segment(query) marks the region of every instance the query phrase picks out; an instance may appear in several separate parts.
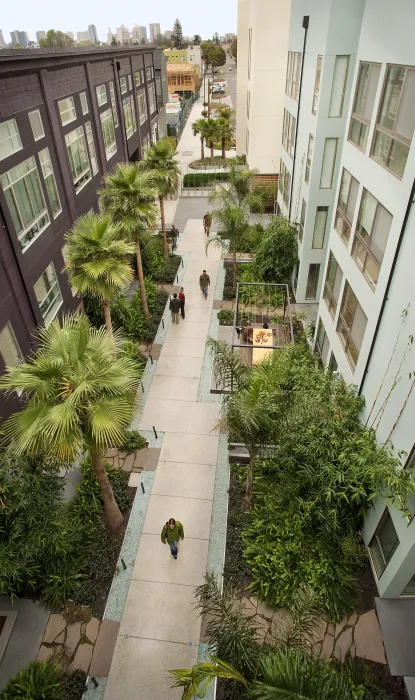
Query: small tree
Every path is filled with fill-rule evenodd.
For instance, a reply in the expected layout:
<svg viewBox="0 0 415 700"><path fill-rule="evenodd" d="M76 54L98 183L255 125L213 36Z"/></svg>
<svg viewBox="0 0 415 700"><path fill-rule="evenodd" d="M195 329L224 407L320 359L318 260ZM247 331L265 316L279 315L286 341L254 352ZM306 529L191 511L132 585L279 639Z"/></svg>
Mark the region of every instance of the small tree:
<svg viewBox="0 0 415 700"><path fill-rule="evenodd" d="M234 136L234 129L229 120L225 117L221 117L218 121L218 130L221 141L222 149L222 158L225 159L226 157L226 142L232 140Z"/></svg>
<svg viewBox="0 0 415 700"><path fill-rule="evenodd" d="M215 142L219 137L219 127L217 121L208 117L202 127L202 132L204 136L205 141L209 144L210 150L210 155L211 163L214 163L214 146Z"/></svg>
<svg viewBox="0 0 415 700"><path fill-rule="evenodd" d="M235 62L237 62L237 37L235 36L231 42L230 51L231 56L235 59Z"/></svg>
<svg viewBox="0 0 415 700"><path fill-rule="evenodd" d="M220 207L213 212L213 217L218 221L218 231L216 235L208 240L206 246L206 251L211 244L227 251L228 245L233 257L233 283L236 287L237 277L237 252L240 241L248 226L245 209L229 202L223 201Z"/></svg>
<svg viewBox="0 0 415 700"><path fill-rule="evenodd" d="M193 43L196 45L200 45L202 40L201 41L201 36L197 34L194 35Z"/></svg>
<svg viewBox="0 0 415 700"><path fill-rule="evenodd" d="M295 266L298 260L297 232L295 227L282 217L275 217L267 227L261 239L259 247L255 258L252 264L254 272L265 282L273 282L282 283L288 281L291 273Z"/></svg>
<svg viewBox="0 0 415 700"><path fill-rule="evenodd" d="M201 160L203 160L205 156L204 153L204 131L205 119L199 119L192 123L192 131L194 136L199 135L201 144Z"/></svg>
<svg viewBox="0 0 415 700"><path fill-rule="evenodd" d="M183 46L183 33L182 26L178 18L176 18L175 22L174 22L172 34L172 39L177 50L180 50Z"/></svg>
<svg viewBox="0 0 415 700"><path fill-rule="evenodd" d="M67 47L74 46L74 40L66 34L58 30L51 29L47 31L45 39L40 39L39 46L42 48Z"/></svg>

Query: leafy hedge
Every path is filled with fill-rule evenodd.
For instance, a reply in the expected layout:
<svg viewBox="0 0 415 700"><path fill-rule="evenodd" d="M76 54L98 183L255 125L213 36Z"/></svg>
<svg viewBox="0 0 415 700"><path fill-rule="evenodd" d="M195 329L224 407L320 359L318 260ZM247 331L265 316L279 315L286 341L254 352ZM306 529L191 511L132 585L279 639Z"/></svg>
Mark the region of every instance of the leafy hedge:
<svg viewBox="0 0 415 700"><path fill-rule="evenodd" d="M58 665L54 665L39 661L33 661L9 680L4 688L0 693L0 700L81 700L85 689L87 674L83 671L79 670L63 673Z"/></svg>
<svg viewBox="0 0 415 700"><path fill-rule="evenodd" d="M216 182L223 181L227 181L229 178L229 172L219 172L215 173L209 172L205 172L203 173L188 173L184 175L183 182L183 186L189 188L196 187L200 187L207 186Z"/></svg>

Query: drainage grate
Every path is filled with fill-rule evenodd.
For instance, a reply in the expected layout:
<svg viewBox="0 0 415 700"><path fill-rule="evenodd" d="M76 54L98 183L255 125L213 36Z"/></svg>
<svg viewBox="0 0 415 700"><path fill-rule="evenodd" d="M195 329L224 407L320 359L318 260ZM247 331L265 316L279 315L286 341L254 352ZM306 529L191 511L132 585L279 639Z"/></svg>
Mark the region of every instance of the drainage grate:
<svg viewBox="0 0 415 700"><path fill-rule="evenodd" d="M183 156L192 156L193 154L193 150L189 150L191 151L184 151L180 154Z"/></svg>

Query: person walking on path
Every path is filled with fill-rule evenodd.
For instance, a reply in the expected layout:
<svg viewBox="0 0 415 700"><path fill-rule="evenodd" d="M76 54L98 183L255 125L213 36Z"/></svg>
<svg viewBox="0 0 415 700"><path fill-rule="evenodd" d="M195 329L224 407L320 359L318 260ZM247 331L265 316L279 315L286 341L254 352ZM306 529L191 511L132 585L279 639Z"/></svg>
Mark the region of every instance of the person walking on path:
<svg viewBox="0 0 415 700"><path fill-rule="evenodd" d="M184 540L184 531L183 526L180 522L175 520L174 518L170 518L168 522L163 526L161 534L161 540L163 544L169 543L172 556L177 560L178 550L177 545L180 539Z"/></svg>
<svg viewBox="0 0 415 700"><path fill-rule="evenodd" d="M178 324L179 322L179 313L181 308L181 304L179 299L177 297L177 293L174 293L173 297L174 298L170 300L170 303L169 307L171 311L172 317L172 322Z"/></svg>
<svg viewBox="0 0 415 700"><path fill-rule="evenodd" d="M180 301L180 308L181 314L183 321L185 318L185 298L184 289L185 288L181 287L179 292L178 297Z"/></svg>
<svg viewBox="0 0 415 700"><path fill-rule="evenodd" d="M212 222L212 218L211 214L208 212L204 215L203 219L204 231L207 236L209 236Z"/></svg>
<svg viewBox="0 0 415 700"><path fill-rule="evenodd" d="M178 233L179 233L177 229L173 224L171 229L172 249L172 253L177 247L177 243Z"/></svg>
<svg viewBox="0 0 415 700"><path fill-rule="evenodd" d="M208 274L207 275L206 270L203 270L203 272L199 279L200 288L205 297L206 300L207 298L208 292L208 288L210 285L210 278Z"/></svg>

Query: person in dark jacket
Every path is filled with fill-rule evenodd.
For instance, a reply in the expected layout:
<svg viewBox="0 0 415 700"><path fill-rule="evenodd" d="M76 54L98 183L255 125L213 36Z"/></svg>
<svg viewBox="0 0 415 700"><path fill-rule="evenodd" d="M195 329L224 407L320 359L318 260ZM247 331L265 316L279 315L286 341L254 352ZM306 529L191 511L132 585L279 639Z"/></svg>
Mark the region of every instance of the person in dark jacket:
<svg viewBox="0 0 415 700"><path fill-rule="evenodd" d="M208 292L208 288L210 285L210 278L208 274L206 272L204 269L202 275L200 275L199 282L200 288L205 298L207 298Z"/></svg>
<svg viewBox="0 0 415 700"><path fill-rule="evenodd" d="M174 251L177 247L177 243L178 233L179 233L177 229L173 224L171 230L172 247L172 251Z"/></svg>
<svg viewBox="0 0 415 700"><path fill-rule="evenodd" d="M173 297L174 298L170 300L170 304L169 307L171 311L172 315L172 322L178 324L179 322L179 314L181 306L180 300L177 297L177 293L174 293Z"/></svg>
<svg viewBox="0 0 415 700"><path fill-rule="evenodd" d="M183 526L180 522L175 520L174 518L170 518L168 522L163 526L161 534L161 540L163 544L169 544L171 551L172 556L177 560L178 550L177 545L180 539L184 540L184 530Z"/></svg>
<svg viewBox="0 0 415 700"><path fill-rule="evenodd" d="M204 231L207 236L209 236L212 222L212 218L211 214L208 212L204 215L203 219Z"/></svg>
<svg viewBox="0 0 415 700"><path fill-rule="evenodd" d="M181 314L183 321L185 318L185 298L184 289L185 288L181 287L179 292L178 297L180 301L180 308Z"/></svg>

